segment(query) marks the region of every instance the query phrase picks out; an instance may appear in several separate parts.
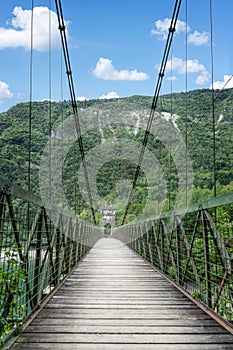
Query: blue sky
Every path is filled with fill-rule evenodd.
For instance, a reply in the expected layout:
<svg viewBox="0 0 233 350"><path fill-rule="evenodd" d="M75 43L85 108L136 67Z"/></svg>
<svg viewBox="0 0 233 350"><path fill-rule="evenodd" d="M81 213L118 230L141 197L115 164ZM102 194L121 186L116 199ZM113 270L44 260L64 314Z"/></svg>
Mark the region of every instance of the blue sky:
<svg viewBox="0 0 233 350"><path fill-rule="evenodd" d="M64 18L67 22L67 31L73 76L77 99L120 97L136 95L153 95L167 35L167 31L174 5L175 0L146 0L142 1L122 0L113 1L105 0L67 0L62 1ZM186 90L186 70L188 71L187 80L188 90L211 87L210 15L210 0L187 0L188 8L186 12L186 0L183 1L161 92L162 94ZM0 111L4 111L16 103L28 101L30 96L29 86L30 34L31 0L9 0L0 2ZM32 99L38 101L50 98L55 101L69 98L64 66L62 62L59 36L53 0L35 0L33 40L34 44L33 57L33 80ZM233 72L233 33L231 26L233 7L233 0L212 0L213 18L213 30L214 88L222 88ZM49 55L49 31L51 35L51 43L52 49ZM233 78L226 87L233 87ZM49 69L50 57L52 63Z"/></svg>

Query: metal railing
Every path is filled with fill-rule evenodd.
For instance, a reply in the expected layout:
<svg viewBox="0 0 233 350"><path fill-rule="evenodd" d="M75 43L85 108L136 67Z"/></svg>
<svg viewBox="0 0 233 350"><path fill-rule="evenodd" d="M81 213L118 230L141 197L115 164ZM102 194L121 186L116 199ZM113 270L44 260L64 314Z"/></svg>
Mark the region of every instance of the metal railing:
<svg viewBox="0 0 233 350"><path fill-rule="evenodd" d="M3 342L33 311L37 310L45 298L66 278L81 259L102 235L101 229L77 218L65 216L63 212L57 210L56 223L52 222L39 197L17 187L9 185L1 180L0 197L0 299L1 342ZM115 228L112 236L121 240L126 243L184 290L226 320L233 322L233 193L219 197L182 209L160 215L152 218Z"/></svg>
<svg viewBox="0 0 233 350"><path fill-rule="evenodd" d="M61 211L57 211L56 215L57 219L56 225L52 222L39 197L32 194L15 186L10 186L1 179L0 194L0 300L0 312L1 342L4 342L9 335L34 311L39 307L41 303L65 278L79 261L102 235L100 229L84 221L65 216Z"/></svg>
<svg viewBox="0 0 233 350"><path fill-rule="evenodd" d="M220 316L224 320L233 322L233 192L186 208L163 214L159 216L149 219L122 226L114 230L114 237L120 239L134 249L135 251L152 264L177 285L187 292L195 299L212 311Z"/></svg>

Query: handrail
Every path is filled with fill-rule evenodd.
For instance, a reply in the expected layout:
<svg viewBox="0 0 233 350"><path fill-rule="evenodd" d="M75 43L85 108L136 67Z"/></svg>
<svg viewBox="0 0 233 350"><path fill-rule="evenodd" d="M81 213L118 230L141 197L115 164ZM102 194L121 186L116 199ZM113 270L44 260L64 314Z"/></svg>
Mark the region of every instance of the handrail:
<svg viewBox="0 0 233 350"><path fill-rule="evenodd" d="M188 213L196 212L201 207L204 209L209 209L216 208L221 206L228 205L233 203L233 192L230 192L230 193L211 198L208 199L203 201L198 202L186 207L178 208L168 212L158 214L158 215L145 218L146 219L138 220L134 221L133 224L134 223L156 221L156 220L168 218L176 216L180 216L184 215ZM123 225L123 226L132 225L132 221L131 223Z"/></svg>
<svg viewBox="0 0 233 350"><path fill-rule="evenodd" d="M156 267L172 281L190 295L215 313L226 322L233 322L233 192L225 195L209 199L199 203L194 204L188 207L179 209L150 218L133 222L114 229L113 233L113 237L120 239L127 244L145 259Z"/></svg>
<svg viewBox="0 0 233 350"><path fill-rule="evenodd" d="M0 182L0 304L0 318L1 342L5 341L7 335L11 334L31 313L37 309L42 302L64 279L102 235L101 229L74 216L69 217L57 209L56 216L53 208L53 217L57 218L54 224L49 215L49 210L44 208L40 197L28 192L13 184L9 184L1 177Z"/></svg>

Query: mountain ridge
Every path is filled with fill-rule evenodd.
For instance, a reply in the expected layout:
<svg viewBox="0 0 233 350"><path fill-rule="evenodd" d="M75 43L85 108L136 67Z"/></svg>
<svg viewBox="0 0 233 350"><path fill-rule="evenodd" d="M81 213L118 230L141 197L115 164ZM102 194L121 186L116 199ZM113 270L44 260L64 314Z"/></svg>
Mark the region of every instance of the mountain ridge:
<svg viewBox="0 0 233 350"><path fill-rule="evenodd" d="M226 191L233 190L232 176L233 162L232 137L233 133L233 89L215 91L214 97L211 90L205 89L163 95L159 97L154 123L159 114L181 133L188 150L192 162L194 177L194 190L192 202L201 199L206 199L212 195L214 182L213 175L214 152L213 150L214 134L216 147L215 151L216 175L218 194L226 193ZM11 107L8 111L0 113L1 171L0 175L27 188L29 153L28 145L29 135L29 113L31 107L31 148L30 152L31 178L35 194L39 192L39 172L41 156L51 133L54 137L56 128L65 120L72 115L72 108L69 101L58 102L42 101L41 102L21 103ZM134 95L129 97L107 100L93 100L78 102L78 109L84 131L83 140L84 148L87 153L102 143L128 139L141 145L145 132L146 118L140 116L141 111L150 110L152 100L151 96ZM123 179L132 180L136 165L131 161L113 159L112 163L108 161L107 166L103 164L97 175L97 189L101 197L106 198L109 204L116 196L117 183ZM88 205L82 197L75 179L81 160L80 156L73 147L69 152L64 162L64 181L66 189L66 195L72 208L76 207L77 214L84 218L89 215ZM171 159L168 152L157 138L156 132L151 132L148 139L147 148L158 160L164 173L165 180L167 181L166 190L172 203L175 198L179 182L175 161ZM137 185L133 208L139 212L145 205L145 199L148 194L145 177L142 173ZM111 106L110 121L106 119L103 125L103 115ZM68 189L77 187L75 199L73 191ZM131 106L136 106L136 113ZM115 111L117 117L111 115ZM95 121L92 113L96 113ZM74 204L75 200L78 200L78 205ZM215 124L213 134L213 119ZM75 163L76 171L72 169ZM129 184L124 184L128 190ZM173 173L168 171L169 166ZM176 146L171 143L171 148Z"/></svg>

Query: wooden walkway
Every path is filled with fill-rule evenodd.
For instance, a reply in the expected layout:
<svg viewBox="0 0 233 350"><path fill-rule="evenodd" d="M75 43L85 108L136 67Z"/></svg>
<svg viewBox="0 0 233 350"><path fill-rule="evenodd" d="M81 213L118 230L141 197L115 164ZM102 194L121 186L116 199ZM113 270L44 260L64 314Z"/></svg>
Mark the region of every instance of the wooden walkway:
<svg viewBox="0 0 233 350"><path fill-rule="evenodd" d="M233 349L233 335L229 333L194 304L136 254L120 242L111 238L105 238L100 240L80 264L73 274L66 281L24 333L17 340L11 349L23 350L27 349L102 350L166 350L214 350Z"/></svg>

